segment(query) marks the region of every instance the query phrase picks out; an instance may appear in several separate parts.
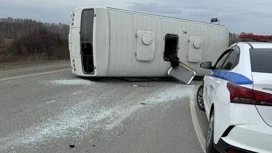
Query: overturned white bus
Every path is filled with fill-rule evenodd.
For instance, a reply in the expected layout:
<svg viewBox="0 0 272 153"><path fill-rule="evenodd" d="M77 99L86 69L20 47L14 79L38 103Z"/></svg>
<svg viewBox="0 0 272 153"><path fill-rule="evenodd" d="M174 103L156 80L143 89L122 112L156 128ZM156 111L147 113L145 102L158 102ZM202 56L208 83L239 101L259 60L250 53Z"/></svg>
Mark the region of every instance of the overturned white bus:
<svg viewBox="0 0 272 153"><path fill-rule="evenodd" d="M198 76L206 75L207 71L198 66L203 61L215 61L219 56L228 46L229 35L228 30L225 26L211 24L156 15L105 7L81 7L76 9L72 12L70 21L69 44L70 56L72 71L75 75L90 77L163 77L168 75L167 72L170 66L169 57L173 55L177 56L181 62L196 70Z"/></svg>

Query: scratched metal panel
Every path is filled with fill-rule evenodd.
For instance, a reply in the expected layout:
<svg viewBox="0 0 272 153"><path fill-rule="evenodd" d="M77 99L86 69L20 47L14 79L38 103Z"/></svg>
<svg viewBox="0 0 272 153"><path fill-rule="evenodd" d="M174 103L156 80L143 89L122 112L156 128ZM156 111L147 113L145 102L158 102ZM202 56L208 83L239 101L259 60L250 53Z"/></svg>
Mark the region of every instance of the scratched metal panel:
<svg viewBox="0 0 272 153"><path fill-rule="evenodd" d="M194 68L198 73L198 75L208 74L208 70L203 69L199 67L200 63L204 61L210 61L215 62L222 52L224 52L227 47L228 39L228 32L226 28L226 27L214 25L204 24L199 23L187 22L187 31L189 36L199 36L203 37L203 46L202 61L201 61L197 63L192 63L188 61L188 59L185 60L187 65ZM188 42L189 46L190 42Z"/></svg>
<svg viewBox="0 0 272 153"><path fill-rule="evenodd" d="M94 62L96 69L95 71L97 76L103 76L107 75L108 71L109 61L110 54L109 56L109 23L108 14L107 10L102 8L103 9L99 8L95 10L96 15L94 24L95 23L94 27L95 27L93 43L94 55Z"/></svg>
<svg viewBox="0 0 272 153"><path fill-rule="evenodd" d="M198 63L189 63L187 59L189 47L189 41L190 36L200 36L204 38L202 60L204 61L208 59L215 60L219 54L227 48L228 36L228 32L226 27L184 20L151 15L113 9L109 9L110 45L110 58L108 74L110 76L167 76L166 72L170 65L170 63L163 60L164 44L164 36L167 34L177 34L179 37L179 46L178 55L181 61L198 71L198 74L204 74L208 72L199 67L200 62ZM145 62L137 61L135 56L137 39L134 35L139 31L150 31L154 32L156 44L155 47L154 59L150 62Z"/></svg>
<svg viewBox="0 0 272 153"><path fill-rule="evenodd" d="M160 63L163 58L162 51L163 53L163 45L164 47L162 33L161 31L160 18L148 15L136 14L134 14L134 24L135 32L143 30L147 31L151 31L154 32L155 36L155 40L156 44L155 48L154 57L152 61L150 62L136 62L135 69L137 73L138 71L141 75L146 76L162 76L166 75L166 73L167 69L165 69L162 67L161 67ZM169 64L168 62L166 63L165 61L164 65Z"/></svg>
<svg viewBox="0 0 272 153"><path fill-rule="evenodd" d="M135 56L134 58L135 46L136 45L134 39L135 39L135 35L133 29L133 27L132 14L128 12L124 12L112 10L109 10L110 30L110 63L109 68L108 75L128 75L128 77L133 70L134 69L130 69L133 67Z"/></svg>

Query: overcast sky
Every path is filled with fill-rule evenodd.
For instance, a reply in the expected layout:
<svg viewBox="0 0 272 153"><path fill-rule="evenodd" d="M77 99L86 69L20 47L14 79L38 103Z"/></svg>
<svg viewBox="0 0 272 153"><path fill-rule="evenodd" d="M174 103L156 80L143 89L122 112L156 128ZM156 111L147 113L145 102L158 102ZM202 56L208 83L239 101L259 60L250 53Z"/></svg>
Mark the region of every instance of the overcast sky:
<svg viewBox="0 0 272 153"><path fill-rule="evenodd" d="M75 8L79 6L91 5L100 6L108 6L132 10L148 12L155 14L161 14L163 15L200 21L209 22L210 18L215 17L219 18L222 24L227 26L231 32L239 33L242 32L251 32L257 34L263 34L272 35L272 0L115 0L117 1L111 0L0 0L0 18L8 17L19 18L27 18L45 22L51 22L58 23L60 22L68 24L70 12Z"/></svg>

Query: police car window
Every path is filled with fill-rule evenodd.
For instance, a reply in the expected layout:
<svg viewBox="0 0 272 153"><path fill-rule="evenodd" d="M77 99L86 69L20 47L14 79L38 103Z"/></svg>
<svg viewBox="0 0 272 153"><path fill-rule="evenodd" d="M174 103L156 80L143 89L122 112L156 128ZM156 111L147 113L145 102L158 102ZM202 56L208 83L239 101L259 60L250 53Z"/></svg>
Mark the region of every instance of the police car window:
<svg viewBox="0 0 272 153"><path fill-rule="evenodd" d="M234 68L236 65L237 67L237 65L239 61L239 52L240 54L239 50L233 50L227 58L222 67L222 69L226 70L230 70Z"/></svg>
<svg viewBox="0 0 272 153"><path fill-rule="evenodd" d="M220 59L219 58L219 62L218 60L215 66L215 69L220 69L224 63L224 62L229 55L229 52L225 52L222 54L226 54ZM221 56L222 56L222 55L221 54Z"/></svg>
<svg viewBox="0 0 272 153"><path fill-rule="evenodd" d="M251 49L250 51L251 67L251 68L253 72L268 73L272 73L272 67L271 69L272 61L272 49Z"/></svg>

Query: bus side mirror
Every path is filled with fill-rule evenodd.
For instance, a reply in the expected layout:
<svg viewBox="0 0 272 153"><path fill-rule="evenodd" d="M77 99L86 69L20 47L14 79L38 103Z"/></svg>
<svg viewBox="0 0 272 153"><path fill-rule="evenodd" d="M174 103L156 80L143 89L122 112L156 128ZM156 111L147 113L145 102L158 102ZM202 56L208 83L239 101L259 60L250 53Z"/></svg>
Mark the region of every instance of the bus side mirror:
<svg viewBox="0 0 272 153"><path fill-rule="evenodd" d="M200 65L201 68L206 69L212 69L212 62L210 61L205 61L207 62L202 62Z"/></svg>

